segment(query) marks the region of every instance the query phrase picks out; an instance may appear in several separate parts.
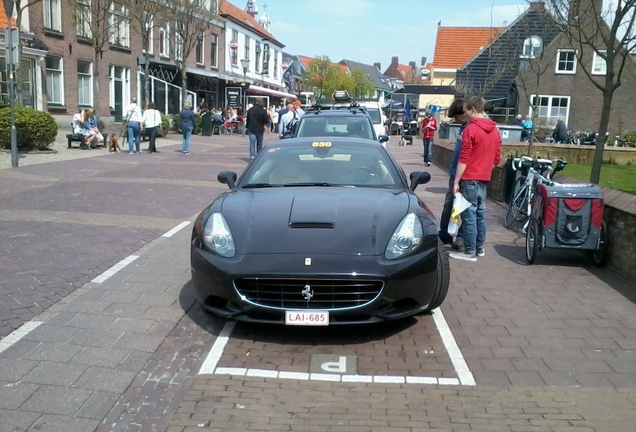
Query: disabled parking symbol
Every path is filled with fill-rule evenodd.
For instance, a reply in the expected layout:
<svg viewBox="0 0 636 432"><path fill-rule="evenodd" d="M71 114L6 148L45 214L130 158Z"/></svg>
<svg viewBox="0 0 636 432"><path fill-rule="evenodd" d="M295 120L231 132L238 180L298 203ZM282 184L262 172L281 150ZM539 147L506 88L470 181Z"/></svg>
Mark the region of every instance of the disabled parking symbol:
<svg viewBox="0 0 636 432"><path fill-rule="evenodd" d="M357 373L357 361L356 356L352 355L315 354L311 356L310 367L310 373L344 374L348 375Z"/></svg>

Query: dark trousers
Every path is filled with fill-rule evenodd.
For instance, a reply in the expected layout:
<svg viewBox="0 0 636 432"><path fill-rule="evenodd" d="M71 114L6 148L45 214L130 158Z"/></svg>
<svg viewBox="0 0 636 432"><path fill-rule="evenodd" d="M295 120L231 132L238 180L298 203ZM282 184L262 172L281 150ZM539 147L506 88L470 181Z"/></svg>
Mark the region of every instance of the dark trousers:
<svg viewBox="0 0 636 432"><path fill-rule="evenodd" d="M156 140L158 133L157 127L149 127L148 129L147 127L149 139L149 146L148 151L151 152L156 152L156 145L155 147Z"/></svg>
<svg viewBox="0 0 636 432"><path fill-rule="evenodd" d="M424 162L431 162L432 156L432 154L433 138L424 138L423 141L424 150L423 154L424 158Z"/></svg>

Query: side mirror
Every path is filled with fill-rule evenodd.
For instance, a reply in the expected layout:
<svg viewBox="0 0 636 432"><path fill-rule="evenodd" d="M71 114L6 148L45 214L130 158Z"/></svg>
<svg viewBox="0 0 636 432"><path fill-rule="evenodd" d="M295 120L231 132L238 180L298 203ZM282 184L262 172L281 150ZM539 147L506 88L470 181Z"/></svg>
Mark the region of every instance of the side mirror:
<svg viewBox="0 0 636 432"><path fill-rule="evenodd" d="M236 173L232 171L222 171L217 175L217 179L220 183L228 185L230 189L234 189L237 177Z"/></svg>
<svg viewBox="0 0 636 432"><path fill-rule="evenodd" d="M414 191L418 185L428 183L431 179L431 174L425 171L415 171L410 174L410 182L411 180L410 189L412 191Z"/></svg>
<svg viewBox="0 0 636 432"><path fill-rule="evenodd" d="M381 143L385 143L388 142L390 138L389 137L388 135L381 135L378 137L378 141Z"/></svg>

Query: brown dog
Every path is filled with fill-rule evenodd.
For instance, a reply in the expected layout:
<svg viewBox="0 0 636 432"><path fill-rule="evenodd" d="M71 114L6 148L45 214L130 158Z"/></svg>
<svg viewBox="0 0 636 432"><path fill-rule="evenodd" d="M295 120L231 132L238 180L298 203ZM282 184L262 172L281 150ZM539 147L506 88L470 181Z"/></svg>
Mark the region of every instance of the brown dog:
<svg viewBox="0 0 636 432"><path fill-rule="evenodd" d="M121 152L121 148L118 142L118 136L114 134L112 134L109 138L108 142L108 146L109 152L117 152L119 149Z"/></svg>

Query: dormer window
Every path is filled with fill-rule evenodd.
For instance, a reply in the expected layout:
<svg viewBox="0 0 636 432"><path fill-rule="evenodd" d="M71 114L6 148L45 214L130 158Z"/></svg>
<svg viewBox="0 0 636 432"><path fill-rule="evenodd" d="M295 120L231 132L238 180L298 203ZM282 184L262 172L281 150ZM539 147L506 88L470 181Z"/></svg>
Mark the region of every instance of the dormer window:
<svg viewBox="0 0 636 432"><path fill-rule="evenodd" d="M538 36L530 36L524 40L522 56L528 58L534 58L541 54L543 45L542 39Z"/></svg>

